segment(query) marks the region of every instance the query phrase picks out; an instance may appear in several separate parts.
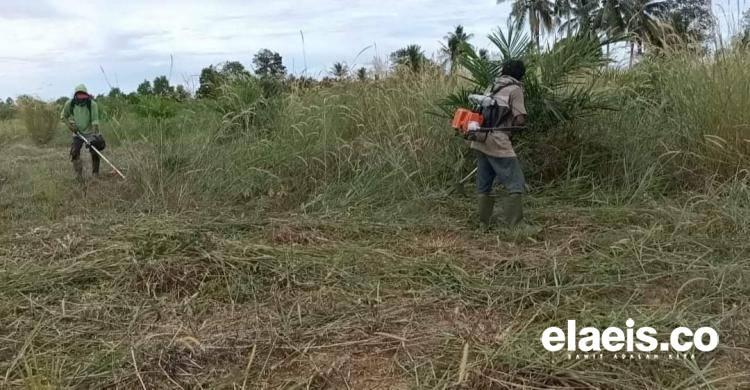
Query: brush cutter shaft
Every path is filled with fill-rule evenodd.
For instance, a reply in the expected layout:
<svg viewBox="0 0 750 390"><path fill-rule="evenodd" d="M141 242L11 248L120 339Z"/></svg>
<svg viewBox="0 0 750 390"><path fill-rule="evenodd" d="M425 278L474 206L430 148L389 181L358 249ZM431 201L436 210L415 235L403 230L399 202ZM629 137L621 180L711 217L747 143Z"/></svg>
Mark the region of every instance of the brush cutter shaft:
<svg viewBox="0 0 750 390"><path fill-rule="evenodd" d="M478 128L474 130L469 130L463 133L464 138L471 141L481 142L482 143L486 141L490 133L498 131L501 132L511 132L515 131L524 130L526 127L514 126L510 126L508 127L484 128Z"/></svg>
<svg viewBox="0 0 750 390"><path fill-rule="evenodd" d="M478 168L475 167L470 173L459 182L459 184L464 184L467 182L477 173L478 169Z"/></svg>
<svg viewBox="0 0 750 390"><path fill-rule="evenodd" d="M480 128L476 130L471 130L474 132L485 132L504 131L516 131L525 130L526 128L527 127L519 126L508 126L506 127L484 128Z"/></svg>
<svg viewBox="0 0 750 390"><path fill-rule="evenodd" d="M126 179L126 177L122 174L120 170L113 165L99 150L89 142L89 140L78 132L76 132L76 136L78 137L92 150L114 170L122 179Z"/></svg>

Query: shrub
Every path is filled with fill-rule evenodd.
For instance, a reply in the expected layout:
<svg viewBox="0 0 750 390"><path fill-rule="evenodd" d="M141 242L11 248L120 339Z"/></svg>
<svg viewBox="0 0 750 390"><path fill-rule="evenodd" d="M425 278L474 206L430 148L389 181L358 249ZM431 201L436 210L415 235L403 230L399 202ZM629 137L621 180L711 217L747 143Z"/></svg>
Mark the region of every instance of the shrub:
<svg viewBox="0 0 750 390"><path fill-rule="evenodd" d="M110 96L97 98L97 103L98 103L100 119L103 121L120 121L125 114L130 110L130 103L124 95L122 96L116 96L112 97Z"/></svg>
<svg viewBox="0 0 750 390"><path fill-rule="evenodd" d="M177 104L173 99L166 97L146 95L141 95L137 97L137 102L135 106L135 112L140 116L146 118L164 119L174 117L178 110Z"/></svg>
<svg viewBox="0 0 750 390"><path fill-rule="evenodd" d="M16 110L14 105L1 102L0 103L0 121L6 120L10 120L14 118L16 113Z"/></svg>
<svg viewBox="0 0 750 390"><path fill-rule="evenodd" d="M52 140L59 120L59 114L55 105L32 99L24 101L20 106L20 117L33 141L39 145L46 145Z"/></svg>
<svg viewBox="0 0 750 390"><path fill-rule="evenodd" d="M221 86L218 97L210 104L223 115L222 138L233 138L240 134L251 134L256 130L267 130L271 127L283 108L281 84L271 79L261 79L251 76L243 76Z"/></svg>

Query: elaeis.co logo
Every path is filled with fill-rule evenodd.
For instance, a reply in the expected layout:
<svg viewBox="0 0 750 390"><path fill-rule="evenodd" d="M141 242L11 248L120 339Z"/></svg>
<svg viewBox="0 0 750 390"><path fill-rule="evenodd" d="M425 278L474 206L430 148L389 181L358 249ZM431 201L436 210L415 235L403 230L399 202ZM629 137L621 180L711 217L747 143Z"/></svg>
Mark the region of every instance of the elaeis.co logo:
<svg viewBox="0 0 750 390"><path fill-rule="evenodd" d="M719 346L719 336L715 329L708 327L701 327L695 330L685 327L679 327L668 332L668 338L661 338L656 329L649 326L635 328L635 322L632 318L625 321L626 328L610 327L603 330L592 327L584 327L579 329L575 320L568 320L566 329L551 327L543 331L540 340L544 348L550 352L559 352L566 350L569 359L581 360L596 359L601 360L606 359L623 360L646 359L650 360L667 359L671 360L690 359L695 358L695 351L704 352L711 352Z"/></svg>

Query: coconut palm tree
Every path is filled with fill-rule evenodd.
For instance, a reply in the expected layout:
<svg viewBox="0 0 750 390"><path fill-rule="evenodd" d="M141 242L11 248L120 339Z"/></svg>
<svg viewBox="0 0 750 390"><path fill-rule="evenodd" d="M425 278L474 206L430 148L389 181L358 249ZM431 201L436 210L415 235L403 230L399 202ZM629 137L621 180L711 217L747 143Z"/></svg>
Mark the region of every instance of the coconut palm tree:
<svg viewBox="0 0 750 390"><path fill-rule="evenodd" d="M624 35L627 30L627 24L625 18L623 9L625 0L603 0L600 6L594 10L592 21L593 29L597 31L602 31L606 37L606 52L609 56L610 48L610 43L614 37L618 37Z"/></svg>
<svg viewBox="0 0 750 390"><path fill-rule="evenodd" d="M366 68L364 67L362 67L357 70L357 79L360 81L366 81L368 78L368 72Z"/></svg>
<svg viewBox="0 0 750 390"><path fill-rule="evenodd" d="M448 33L444 38L446 42L442 44L441 53L446 59L447 65L449 65L450 73L453 73L457 67L455 66L459 57L465 50L466 45L468 45L468 41L473 37L473 34L468 34L464 31L464 27L462 25L458 25L453 32Z"/></svg>
<svg viewBox="0 0 750 390"><path fill-rule="evenodd" d="M667 9L667 0L626 0L622 7L626 30L630 35L630 57L629 64L632 66L635 55L642 56L644 42L657 35L664 16Z"/></svg>
<svg viewBox="0 0 750 390"><path fill-rule="evenodd" d="M599 11L600 3L596 0L567 0L558 4L560 17L566 20L559 25L559 32L566 32L567 36L571 36L574 31L583 32L594 30L595 24L595 17Z"/></svg>
<svg viewBox="0 0 750 390"><path fill-rule="evenodd" d="M428 61L422 49L419 45L413 44L391 53L390 58L392 63L397 66L402 66L406 67L415 73L421 71L424 66Z"/></svg>
<svg viewBox="0 0 750 390"><path fill-rule="evenodd" d="M349 71L349 67L345 64L347 63L337 62L332 67L330 71L331 74L335 77L339 79L343 79L347 77L348 77Z"/></svg>
<svg viewBox="0 0 750 390"><path fill-rule="evenodd" d="M540 38L542 31L546 32L550 32L553 28L555 24L556 4L551 0L513 0L511 15L516 21L516 23L520 25L528 21L532 37L538 50L540 47ZM508 0L496 0L498 4Z"/></svg>

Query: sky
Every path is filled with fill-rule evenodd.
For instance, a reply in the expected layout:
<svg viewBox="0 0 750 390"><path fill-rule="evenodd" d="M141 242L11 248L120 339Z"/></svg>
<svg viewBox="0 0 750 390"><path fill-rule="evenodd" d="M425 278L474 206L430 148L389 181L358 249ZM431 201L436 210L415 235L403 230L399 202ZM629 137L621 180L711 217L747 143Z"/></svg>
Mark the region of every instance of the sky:
<svg viewBox="0 0 750 390"><path fill-rule="evenodd" d="M471 42L481 48L492 48L486 36L499 26L505 26L510 10L510 1L497 5L495 0L200 0L0 0L0 98L28 93L48 100L69 95L76 84L85 83L94 94L107 93L111 86L129 92L145 79L151 80L160 75L168 75L172 84L185 84L190 91L197 88L197 77L203 67L225 61L239 61L251 69L253 55L263 48L279 51L289 72L318 77L325 75L335 61L346 62L352 68L370 65L374 57L387 58L389 53L409 44L420 44L428 56L437 55L443 37L459 23L476 36ZM722 0L733 6L736 0ZM743 10L748 0L741 0Z"/></svg>
<svg viewBox="0 0 750 390"><path fill-rule="evenodd" d="M185 84L190 88L197 88L197 76L203 67L229 60L242 62L247 68L252 68L252 56L264 47L279 52L289 72L314 76L325 75L335 61L347 62L351 67L369 66L376 55L385 58L393 51L412 43L421 45L428 56L438 53L441 39L459 23L476 36L472 42L481 47L491 47L485 36L498 26L505 25L510 9L508 4L497 5L495 0L298 0L294 1L278 0L140 0L118 1L92 0L0 0L0 97L28 94L50 99L71 94L76 84L85 83L92 93L107 93L111 85L127 92L135 89L140 82L167 74L173 84Z"/></svg>

